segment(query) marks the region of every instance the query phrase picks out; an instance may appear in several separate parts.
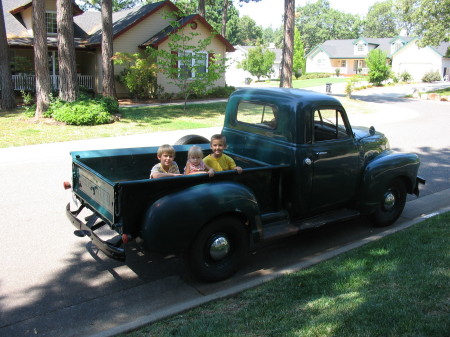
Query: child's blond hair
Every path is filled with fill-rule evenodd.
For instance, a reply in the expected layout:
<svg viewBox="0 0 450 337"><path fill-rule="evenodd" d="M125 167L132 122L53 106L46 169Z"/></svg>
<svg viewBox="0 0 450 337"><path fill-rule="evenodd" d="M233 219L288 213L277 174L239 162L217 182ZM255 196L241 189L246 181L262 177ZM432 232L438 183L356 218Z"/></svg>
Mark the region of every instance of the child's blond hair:
<svg viewBox="0 0 450 337"><path fill-rule="evenodd" d="M158 149L157 154L158 157L162 156L162 154L166 153L175 157L175 150L172 146L168 144L163 144L165 145L161 145Z"/></svg>
<svg viewBox="0 0 450 337"><path fill-rule="evenodd" d="M203 153L202 149L198 146L195 146L195 145L191 147L188 152L188 159L189 159L195 155L196 155L201 158L203 158Z"/></svg>

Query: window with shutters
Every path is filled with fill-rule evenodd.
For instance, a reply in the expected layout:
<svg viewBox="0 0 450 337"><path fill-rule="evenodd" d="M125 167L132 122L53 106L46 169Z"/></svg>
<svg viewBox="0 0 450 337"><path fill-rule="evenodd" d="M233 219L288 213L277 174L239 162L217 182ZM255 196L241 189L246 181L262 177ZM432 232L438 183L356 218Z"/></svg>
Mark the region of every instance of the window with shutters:
<svg viewBox="0 0 450 337"><path fill-rule="evenodd" d="M186 51L178 53L178 61L179 77L188 78L194 78L198 77L207 72L210 55L206 52L197 52L195 53L191 51Z"/></svg>

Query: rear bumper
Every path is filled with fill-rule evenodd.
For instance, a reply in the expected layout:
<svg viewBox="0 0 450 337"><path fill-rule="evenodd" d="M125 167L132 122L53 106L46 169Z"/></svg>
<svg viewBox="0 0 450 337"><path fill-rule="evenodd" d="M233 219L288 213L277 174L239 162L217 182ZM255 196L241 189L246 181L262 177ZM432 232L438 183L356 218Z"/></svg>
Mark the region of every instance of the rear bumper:
<svg viewBox="0 0 450 337"><path fill-rule="evenodd" d="M79 207L76 211L70 211L70 202L66 207L66 214L68 218L77 230L74 235L81 236L88 236L96 247L109 257L119 261L125 261L126 255L125 250L119 246L122 244L122 240L115 244L103 240L93 232L97 229L105 225L105 221L97 222L98 218L93 215L86 223L79 219L78 216L82 210L83 210L84 206Z"/></svg>
<svg viewBox="0 0 450 337"><path fill-rule="evenodd" d="M419 197L419 186L420 184L425 185L426 181L426 180L418 176L416 178L416 182L413 193L418 197Z"/></svg>

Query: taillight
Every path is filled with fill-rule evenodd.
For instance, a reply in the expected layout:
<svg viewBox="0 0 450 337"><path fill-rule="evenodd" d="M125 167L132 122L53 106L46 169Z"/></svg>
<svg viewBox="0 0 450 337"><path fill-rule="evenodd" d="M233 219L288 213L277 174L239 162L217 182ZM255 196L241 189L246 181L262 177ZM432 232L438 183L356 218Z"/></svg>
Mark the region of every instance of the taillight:
<svg viewBox="0 0 450 337"><path fill-rule="evenodd" d="M66 181L63 183L64 189L68 190L66 189L71 189L72 187L71 183L67 181Z"/></svg>

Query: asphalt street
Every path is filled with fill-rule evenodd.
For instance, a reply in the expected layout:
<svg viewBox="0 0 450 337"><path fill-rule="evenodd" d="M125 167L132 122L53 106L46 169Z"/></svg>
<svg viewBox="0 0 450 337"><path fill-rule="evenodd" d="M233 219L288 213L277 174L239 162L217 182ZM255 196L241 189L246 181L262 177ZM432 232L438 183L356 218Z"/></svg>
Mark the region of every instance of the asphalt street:
<svg viewBox="0 0 450 337"><path fill-rule="evenodd" d="M71 193L63 189L62 182L71 178L71 151L125 147L157 146L163 143L173 143L186 134L193 133L207 137L221 130L217 128L178 131L0 149L0 205L3 240L0 264L0 336L110 336L220 297L229 295L283 274L321 261L334 255L406 227L450 206L450 149L450 135L447 131L450 120L450 102L425 101L400 98L414 90L414 86L399 88L373 89L355 93L353 97L376 104L378 112L374 114L350 116L352 124L373 126L387 134L392 148L398 151L419 153L422 162L419 174L428 179L419 199L410 198L401 219L386 232L373 228L363 219L337 227L325 228L305 236L298 236L269 245L248 255L246 266L232 279L216 284L201 284L191 278L179 256L164 256L141 252L138 243L127 248L128 258L125 264L107 258L93 248L88 240L76 237L63 211ZM332 92L338 99L342 92L335 85Z"/></svg>

